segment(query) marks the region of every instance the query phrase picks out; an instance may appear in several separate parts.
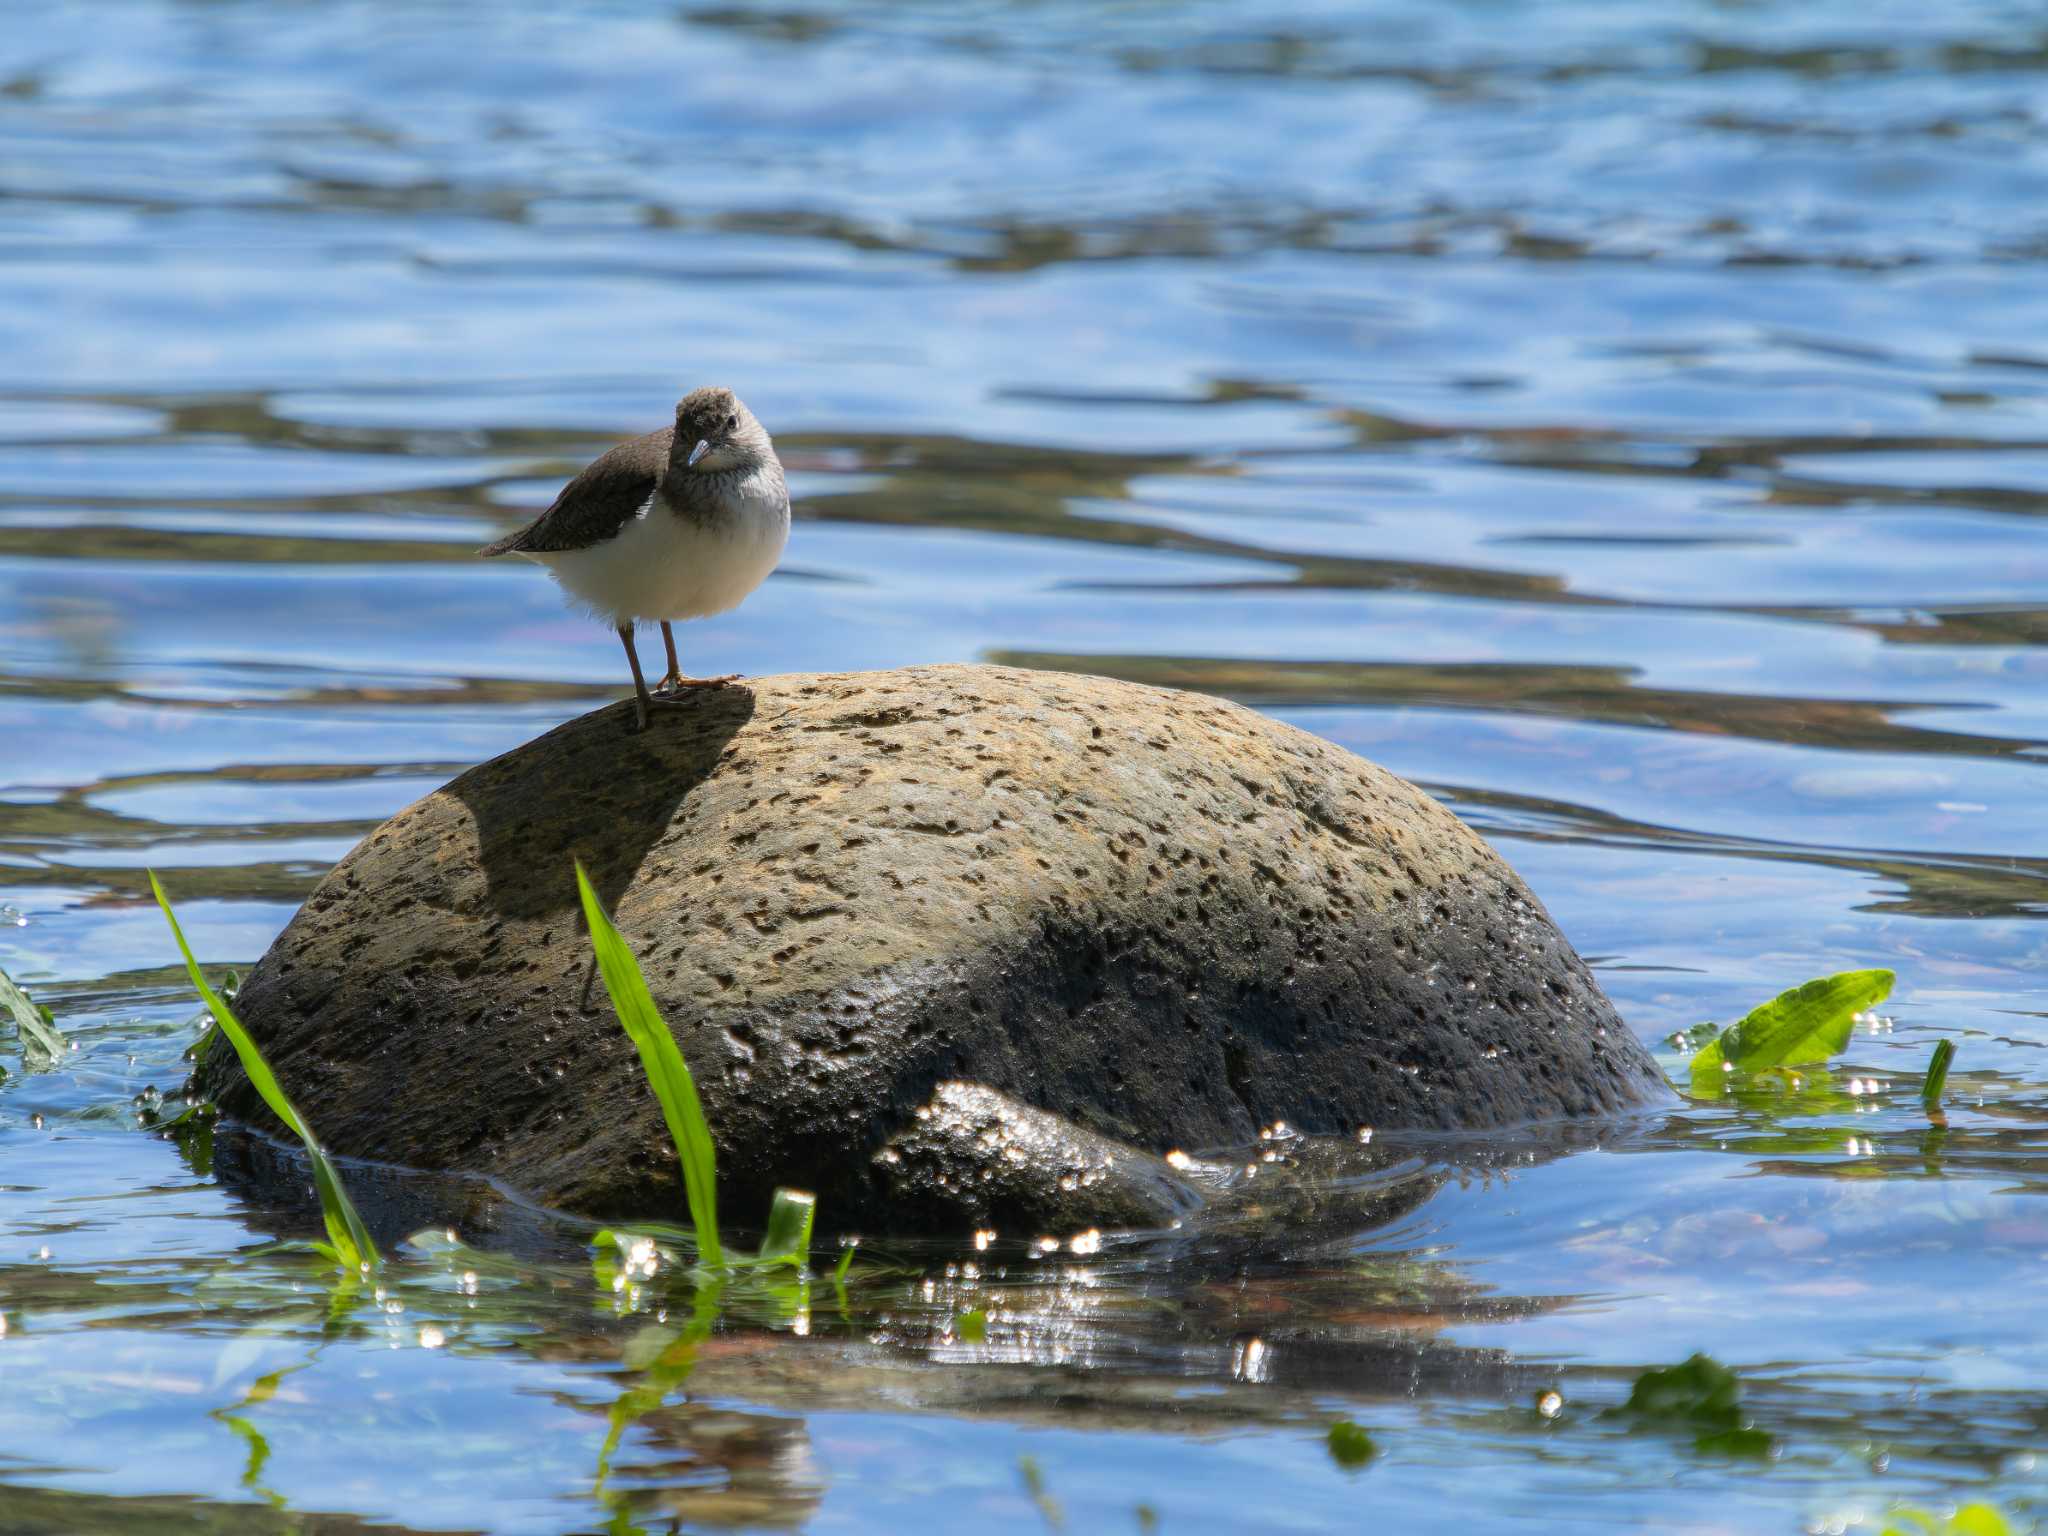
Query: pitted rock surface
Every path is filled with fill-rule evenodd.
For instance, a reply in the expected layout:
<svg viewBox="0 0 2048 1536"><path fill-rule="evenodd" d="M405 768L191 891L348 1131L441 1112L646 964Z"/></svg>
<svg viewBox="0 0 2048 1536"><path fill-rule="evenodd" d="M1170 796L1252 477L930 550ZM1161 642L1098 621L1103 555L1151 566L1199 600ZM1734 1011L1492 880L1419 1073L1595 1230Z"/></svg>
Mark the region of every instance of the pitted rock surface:
<svg viewBox="0 0 2048 1536"><path fill-rule="evenodd" d="M690 697L634 735L627 705L598 710L459 777L387 821L333 869L248 978L238 1005L280 1076L332 1149L345 1155L491 1175L541 1202L599 1217L675 1214L682 1192L660 1113L596 977L571 874L580 857L632 946L694 1072L719 1145L722 1209L742 1221L782 1182L815 1188L826 1227L907 1228L1004 1219L1092 1223L1090 1206L960 1188L963 1166L1001 1154L960 1114L958 1156L936 1159L953 1190L880 1159L944 1084L977 1085L1136 1151L1130 1190L1089 1184L1090 1200L1158 1209L1157 1153L1248 1142L1274 1120L1311 1132L1376 1127L1479 1127L1620 1109L1665 1091L1656 1069L1522 881L1466 825L1408 783L1317 738L1216 699L1067 674L945 666L858 674L784 676ZM230 1052L206 1057L199 1085L244 1119L266 1118Z"/></svg>

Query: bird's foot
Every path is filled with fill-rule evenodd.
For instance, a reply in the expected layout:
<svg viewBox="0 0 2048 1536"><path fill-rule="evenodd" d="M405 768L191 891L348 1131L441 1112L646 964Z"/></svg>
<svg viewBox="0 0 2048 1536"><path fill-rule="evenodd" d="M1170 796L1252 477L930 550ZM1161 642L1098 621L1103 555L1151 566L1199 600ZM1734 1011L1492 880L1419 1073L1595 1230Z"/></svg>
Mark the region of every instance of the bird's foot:
<svg viewBox="0 0 2048 1536"><path fill-rule="evenodd" d="M675 703L686 702L689 696L698 690L713 690L725 688L740 681L740 674L729 674L719 677L702 679L676 676L666 678L651 692L650 701L656 703Z"/></svg>

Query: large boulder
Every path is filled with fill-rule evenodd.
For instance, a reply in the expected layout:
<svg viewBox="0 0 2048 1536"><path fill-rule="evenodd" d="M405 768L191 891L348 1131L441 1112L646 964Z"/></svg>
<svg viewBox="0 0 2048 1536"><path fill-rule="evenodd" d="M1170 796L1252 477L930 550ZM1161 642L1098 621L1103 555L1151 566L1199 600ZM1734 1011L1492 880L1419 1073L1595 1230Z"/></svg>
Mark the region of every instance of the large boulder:
<svg viewBox="0 0 2048 1536"><path fill-rule="evenodd" d="M279 1075L331 1148L348 1156L489 1175L543 1203L597 1217L676 1215L682 1194L662 1117L596 976L571 873L579 857L630 942L693 1070L719 1147L722 1206L731 1220L757 1219L778 1182L814 1187L829 1228L1166 1224L1199 1198L1160 1154L1250 1142L1277 1120L1309 1132L1488 1126L1621 1109L1662 1091L1662 1078L1525 885L1467 826L1410 784L1317 738L1213 698L1070 675L944 665L888 672L774 677L663 707L643 734L625 704L594 712L461 776L384 823L333 870L246 980L239 1008ZM243 1119L264 1118L231 1053L209 1052L198 1085Z"/></svg>

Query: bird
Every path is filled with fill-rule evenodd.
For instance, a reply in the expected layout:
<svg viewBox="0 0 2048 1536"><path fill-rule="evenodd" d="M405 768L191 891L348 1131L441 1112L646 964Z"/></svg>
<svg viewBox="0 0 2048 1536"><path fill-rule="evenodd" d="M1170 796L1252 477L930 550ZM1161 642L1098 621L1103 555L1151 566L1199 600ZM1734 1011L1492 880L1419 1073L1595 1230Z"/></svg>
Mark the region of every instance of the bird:
<svg viewBox="0 0 2048 1536"><path fill-rule="evenodd" d="M676 406L674 425L620 444L600 456L567 483L546 511L530 524L480 549L482 557L516 554L545 566L571 600L614 626L625 650L634 680L636 729L648 728L652 704L682 701L697 690L731 686L738 677L690 678L680 670L671 622L726 612L738 605L766 579L782 557L791 524L785 475L767 431L729 388L713 386L691 390ZM667 655L667 672L651 694L645 683L633 636L642 621L659 622Z"/></svg>

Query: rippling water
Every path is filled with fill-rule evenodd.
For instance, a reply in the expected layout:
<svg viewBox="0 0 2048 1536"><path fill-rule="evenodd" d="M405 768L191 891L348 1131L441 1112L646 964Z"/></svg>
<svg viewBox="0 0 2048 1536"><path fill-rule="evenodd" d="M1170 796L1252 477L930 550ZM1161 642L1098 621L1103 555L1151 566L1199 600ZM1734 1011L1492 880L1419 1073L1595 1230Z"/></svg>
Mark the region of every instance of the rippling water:
<svg viewBox="0 0 2048 1536"><path fill-rule="evenodd" d="M2048 796L2048 24L2027 4L1725 3L667 5L18 3L0 26L0 878L0 963L53 1007L77 1050L0 1088L0 1525L45 1531L422 1528L551 1531L644 1525L1117 1530L1405 1528L1873 1531L1888 1500L2037 1505L2048 1357L2038 1326L2048 1259ZM140 1134L133 1097L178 1084L191 1004L141 872L163 872L209 965L252 961L325 869L371 825L446 776L622 691L616 641L566 612L541 573L472 558L610 440L660 424L684 386L731 383L778 436L799 504L786 568L740 612L685 629L686 667L759 673L986 657L1203 689L1254 703L1429 785L1521 868L1646 1039L1850 965L1898 970L1890 1023L1858 1035L1832 1094L1675 1110L1553 1142L1411 1140L1388 1149L1394 1222L1309 1218L1268 1239L1061 1256L916 1253L848 1295L739 1302L659 1407L631 1395L665 1342L658 1295L601 1294L585 1261L416 1246L378 1298L330 1299L313 1260L259 1249L304 1214L261 1210L215 1183L207 1150ZM1602 1415L1636 1370L1698 1349L1734 1364L1778 1458L1734 1464ZM1917 1074L1940 1036L1961 1046L1946 1124L1919 1112ZM1372 1429L1380 1458L1347 1473L1322 1438L1337 1416Z"/></svg>

